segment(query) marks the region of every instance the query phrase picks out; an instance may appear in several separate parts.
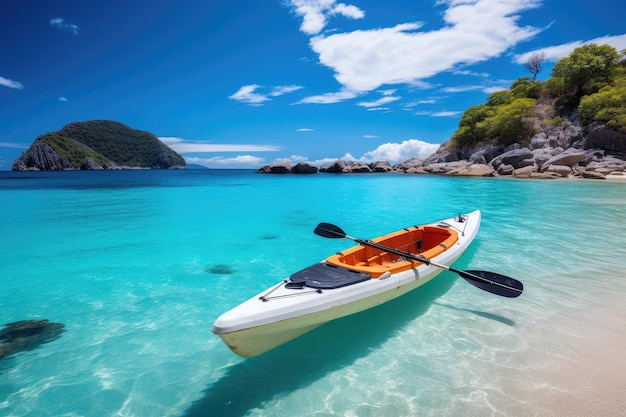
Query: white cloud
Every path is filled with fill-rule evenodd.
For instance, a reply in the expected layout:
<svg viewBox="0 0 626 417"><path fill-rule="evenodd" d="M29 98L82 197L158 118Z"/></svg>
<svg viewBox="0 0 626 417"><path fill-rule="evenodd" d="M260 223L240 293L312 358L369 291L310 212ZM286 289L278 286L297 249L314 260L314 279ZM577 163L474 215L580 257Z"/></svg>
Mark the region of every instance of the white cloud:
<svg viewBox="0 0 626 417"><path fill-rule="evenodd" d="M300 128L296 130L299 132L310 132L315 130L311 128L310 128Z"/></svg>
<svg viewBox="0 0 626 417"><path fill-rule="evenodd" d="M235 144L221 144L209 143L201 141L192 141L175 137L158 137L161 141L177 152L182 154L187 153L205 153L228 152L264 152L279 151L283 148L277 146L269 145Z"/></svg>
<svg viewBox="0 0 626 417"><path fill-rule="evenodd" d="M79 31L81 30L81 28L75 24L70 23L66 21L62 18L58 17L56 18L50 19L50 25L64 31L68 31L74 35L74 36L78 35Z"/></svg>
<svg viewBox="0 0 626 417"><path fill-rule="evenodd" d="M302 86L292 85L288 85L290 86L279 86L274 88L269 94L271 96L276 97L299 90L303 88Z"/></svg>
<svg viewBox="0 0 626 417"><path fill-rule="evenodd" d="M444 88L442 91L449 93L459 93L471 91L482 91L483 93L490 94L497 91L508 90L511 83L511 81L498 81L500 84L485 86L487 85L469 85L449 87Z"/></svg>
<svg viewBox="0 0 626 417"><path fill-rule="evenodd" d="M537 28L518 25L518 13L540 6L540 0L451 0L438 3L447 7L443 16L444 26L439 30L420 31L422 24L415 22L404 23L391 27L332 34L328 36L318 34L326 23L327 12L335 7L335 0L308 1L304 0L291 1L296 13L304 18L301 30L313 36L310 41L310 47L318 54L320 63L334 71L336 80L342 85L341 93L329 93L306 98L299 103L333 103L353 98L362 93L374 90L383 85L406 84L425 88L424 80L444 71L449 71L459 66L481 62L498 56L520 42L531 38L541 31Z"/></svg>
<svg viewBox="0 0 626 417"><path fill-rule="evenodd" d="M460 114L462 114L462 111L439 111L441 112L436 112L432 113L432 116L435 117L452 117L457 116Z"/></svg>
<svg viewBox="0 0 626 417"><path fill-rule="evenodd" d="M381 106L401 99L401 97L393 96L396 90L386 90L382 92L384 96L379 99L374 101L364 102L359 102L358 105L367 108L376 108Z"/></svg>
<svg viewBox="0 0 626 417"><path fill-rule="evenodd" d="M366 164L377 161L382 160L386 161L393 165L407 160L413 158L423 158L428 156L435 152L441 145L433 144L414 139L410 139L399 143L386 143L379 146L375 149L365 153L359 158L354 157L351 153L347 153L343 156L339 158L333 158L329 157L310 161L306 158L302 156L292 156L288 158L277 159L276 161L282 161L294 164L298 162L307 161L318 167L330 165L339 159L350 162L358 162Z"/></svg>
<svg viewBox="0 0 626 417"><path fill-rule="evenodd" d="M513 62L520 64L524 64L532 54L544 52L545 61L555 62L567 56L575 49L581 46L592 43L600 45L608 44L618 50L618 52L626 49L626 34L613 36L606 36L592 39L586 42L578 41L548 47L532 51L522 54L514 56Z"/></svg>
<svg viewBox="0 0 626 417"><path fill-rule="evenodd" d="M6 148L21 149L26 149L30 146L22 143L6 142L0 142L0 147Z"/></svg>
<svg viewBox="0 0 626 417"><path fill-rule="evenodd" d="M455 117L463 113L462 111L441 111L437 112L427 111L417 111L413 114L419 116L441 117Z"/></svg>
<svg viewBox="0 0 626 417"><path fill-rule="evenodd" d="M458 86L450 87L443 88L443 91L449 93L455 93L471 91L478 91L483 89L484 87L480 85L466 85L462 86Z"/></svg>
<svg viewBox="0 0 626 417"><path fill-rule="evenodd" d="M362 162L373 162L379 160L384 160L393 165L407 160L411 158L420 158L429 156L437 150L440 145L428 143L426 142L414 139L404 140L402 143L386 143L379 146L374 150L366 153L358 160Z"/></svg>
<svg viewBox="0 0 626 417"><path fill-rule="evenodd" d="M257 106L262 105L262 103L271 99L265 95L260 94L253 92L261 86L254 84L242 86L236 93L228 97L231 99L247 103L251 105L255 105Z"/></svg>
<svg viewBox="0 0 626 417"><path fill-rule="evenodd" d="M204 166L209 168L222 169L247 169L258 168L265 163L266 159L250 155L237 155L239 156L229 158L221 156L218 156L210 158L190 157L185 157L185 161L189 164L195 164Z"/></svg>
<svg viewBox="0 0 626 417"><path fill-rule="evenodd" d="M302 155L291 155L289 158L289 160L296 162L303 162L308 161L308 158Z"/></svg>
<svg viewBox="0 0 626 417"><path fill-rule="evenodd" d="M484 89L482 91L487 94L491 94L498 91L508 90L510 86L510 82L509 84L505 86L506 85L495 86L482 88Z"/></svg>
<svg viewBox="0 0 626 417"><path fill-rule="evenodd" d="M364 12L355 6L342 3L336 4L336 0L291 0L290 3L296 14L302 17L301 31L309 35L314 35L320 33L326 25L328 17L339 15L349 18L356 19L364 18Z"/></svg>
<svg viewBox="0 0 626 417"><path fill-rule="evenodd" d="M59 96L58 101L64 102L68 102L69 100L65 97L60 97Z"/></svg>
<svg viewBox="0 0 626 417"><path fill-rule="evenodd" d="M430 98L431 99L425 99L409 102L404 105L404 107L409 108L414 107L420 105L433 104L437 104L438 100Z"/></svg>
<svg viewBox="0 0 626 417"><path fill-rule="evenodd" d="M364 17L365 13L357 7L352 5L347 5L343 3L340 3L333 8L331 14L334 15L340 15L354 19L360 19Z"/></svg>
<svg viewBox="0 0 626 417"><path fill-rule="evenodd" d="M228 98L243 102L253 106L261 106L266 101L273 100L269 97L276 97L299 90L304 87L295 85L279 86L271 88L269 92L263 93L256 92L259 89L264 87L256 84L244 85L235 93Z"/></svg>
<svg viewBox="0 0 626 417"><path fill-rule="evenodd" d="M328 93L307 97L303 99L295 104L331 104L340 102L354 98L358 95L354 92L347 90L343 90L338 92L332 93Z"/></svg>
<svg viewBox="0 0 626 417"><path fill-rule="evenodd" d="M473 71L465 70L459 70L452 72L456 75L462 75L473 76L477 77L486 78L490 76L490 74L485 72L479 73Z"/></svg>
<svg viewBox="0 0 626 417"><path fill-rule="evenodd" d="M0 85L15 89L22 89L25 87L20 83L0 76Z"/></svg>

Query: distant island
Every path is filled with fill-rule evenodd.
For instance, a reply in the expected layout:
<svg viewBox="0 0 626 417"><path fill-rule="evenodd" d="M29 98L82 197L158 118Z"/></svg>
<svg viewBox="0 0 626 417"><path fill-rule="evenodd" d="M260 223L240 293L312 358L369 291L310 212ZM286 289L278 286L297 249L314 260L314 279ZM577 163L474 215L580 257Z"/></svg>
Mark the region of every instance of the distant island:
<svg viewBox="0 0 626 417"><path fill-rule="evenodd" d="M95 170L110 169L159 169L186 168L186 163L182 156L174 151L149 132L133 129L119 122L104 120L95 120L91 121L70 123L57 132L46 133L36 138L32 145L13 163L12 170L17 171Z"/></svg>

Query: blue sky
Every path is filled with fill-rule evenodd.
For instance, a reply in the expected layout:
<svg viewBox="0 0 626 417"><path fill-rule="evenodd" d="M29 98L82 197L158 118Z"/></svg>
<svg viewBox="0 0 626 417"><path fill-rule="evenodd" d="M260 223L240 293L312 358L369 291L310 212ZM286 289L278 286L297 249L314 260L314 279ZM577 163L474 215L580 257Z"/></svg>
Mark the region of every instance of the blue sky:
<svg viewBox="0 0 626 417"><path fill-rule="evenodd" d="M461 113L469 106L483 103L491 92L508 88L516 78L530 75L523 65L529 54L543 50L546 60L538 79L548 79L552 65L576 47L589 42L612 45L620 51L626 49L626 39L621 0L598 0L592 3L575 0L358 0L342 2L330 0L146 1L23 0L4 2L0 17L0 170L9 170L13 161L41 134L58 130L70 122L103 119L119 121L133 128L152 132L191 162L214 168L256 168L277 160L310 161L320 165L336 158L370 161L382 159L395 163L431 153L456 130Z"/></svg>

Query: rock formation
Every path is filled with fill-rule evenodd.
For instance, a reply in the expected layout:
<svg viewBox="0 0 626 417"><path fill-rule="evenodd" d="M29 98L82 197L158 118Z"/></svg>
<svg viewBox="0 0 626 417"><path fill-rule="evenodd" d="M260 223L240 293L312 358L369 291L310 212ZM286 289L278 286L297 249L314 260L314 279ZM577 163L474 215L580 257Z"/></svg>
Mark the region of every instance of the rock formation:
<svg viewBox="0 0 626 417"><path fill-rule="evenodd" d="M510 176L524 178L551 178L576 177L602 179L609 175L623 175L626 171L626 135L597 124L585 129L576 117L572 117L573 121L567 121L556 127L552 126L541 128L539 123L536 124L538 132L527 145L517 143L507 146L502 146L491 144L479 144L460 149L449 149L445 143L433 154L426 158L413 158L393 166L384 160L368 164L338 160L327 166L319 168L319 172L339 173L400 172L410 174L429 174L467 176ZM288 162L280 162L263 167L257 172L268 173L317 173L317 168L306 162L307 170L303 171L299 164L292 168Z"/></svg>
<svg viewBox="0 0 626 417"><path fill-rule="evenodd" d="M38 137L27 151L22 154L13 164L13 171L96 170L105 169L144 168L162 169L173 168L186 168L186 163L182 157L164 144L154 135L148 132L136 130L117 122L102 120L95 120L86 122L68 124L59 131L45 134Z"/></svg>
<svg viewBox="0 0 626 417"><path fill-rule="evenodd" d="M0 332L0 359L19 352L34 349L42 344L50 342L60 337L64 331L64 324L50 322L45 319L40 320L24 320L5 324L3 329Z"/></svg>
<svg viewBox="0 0 626 417"><path fill-rule="evenodd" d="M54 150L51 146L44 142L39 140L36 140L27 151L22 154L21 157L14 162L13 167L14 171L40 170L45 171L55 171L59 170L72 169L72 166L68 160L56 152Z"/></svg>

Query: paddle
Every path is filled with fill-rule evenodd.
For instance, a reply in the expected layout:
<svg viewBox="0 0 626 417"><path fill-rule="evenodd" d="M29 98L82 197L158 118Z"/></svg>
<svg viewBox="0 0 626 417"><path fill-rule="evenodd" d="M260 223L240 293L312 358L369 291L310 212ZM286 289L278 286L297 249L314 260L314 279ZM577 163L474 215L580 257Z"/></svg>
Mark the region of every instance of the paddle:
<svg viewBox="0 0 626 417"><path fill-rule="evenodd" d="M502 296L512 298L518 297L523 292L523 283L514 279L494 272L475 270L471 270L465 271L457 270L446 265L436 263L420 255L416 255L412 253L385 246L374 242L359 239L349 236L340 228L334 225L327 223L321 223L315 228L314 233L320 236L328 238L346 238L365 246L373 247L390 253L437 267L456 273L471 284L485 291Z"/></svg>

